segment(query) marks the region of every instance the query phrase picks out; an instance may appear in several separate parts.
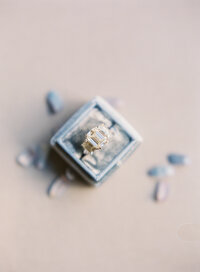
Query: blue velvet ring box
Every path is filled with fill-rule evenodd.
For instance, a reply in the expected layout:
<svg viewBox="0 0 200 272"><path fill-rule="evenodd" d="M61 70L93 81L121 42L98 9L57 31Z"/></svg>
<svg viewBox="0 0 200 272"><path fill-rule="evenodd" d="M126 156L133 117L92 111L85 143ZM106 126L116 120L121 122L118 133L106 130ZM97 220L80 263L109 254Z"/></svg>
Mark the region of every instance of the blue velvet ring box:
<svg viewBox="0 0 200 272"><path fill-rule="evenodd" d="M93 185L98 185L105 181L107 177L117 169L125 159L131 155L141 143L142 139L136 131L110 104L100 97L97 97L92 100L80 108L58 131L51 139L51 145L67 162L77 172L87 181ZM82 143L84 142L86 135L92 128L96 127L102 123L111 130L112 136L108 143L100 150L95 151L91 154L83 155L83 150Z"/></svg>

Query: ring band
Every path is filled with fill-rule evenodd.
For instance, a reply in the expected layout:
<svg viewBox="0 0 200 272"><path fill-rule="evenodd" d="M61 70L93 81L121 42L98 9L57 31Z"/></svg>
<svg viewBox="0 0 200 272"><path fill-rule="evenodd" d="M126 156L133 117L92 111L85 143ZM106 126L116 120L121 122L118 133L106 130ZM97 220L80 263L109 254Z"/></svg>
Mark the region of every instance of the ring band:
<svg viewBox="0 0 200 272"><path fill-rule="evenodd" d="M100 126L95 127L89 131L86 135L85 141L83 142L82 146L84 149L84 153L87 154L91 153L91 154L96 150L101 150L104 145L108 143L110 135L110 132L108 128L103 124L99 125Z"/></svg>

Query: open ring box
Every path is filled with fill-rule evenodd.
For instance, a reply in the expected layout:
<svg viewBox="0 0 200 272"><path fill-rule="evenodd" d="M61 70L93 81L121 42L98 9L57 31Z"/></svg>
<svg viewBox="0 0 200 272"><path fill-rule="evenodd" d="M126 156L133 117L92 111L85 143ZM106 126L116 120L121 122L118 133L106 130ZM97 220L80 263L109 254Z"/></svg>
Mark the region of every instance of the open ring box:
<svg viewBox="0 0 200 272"><path fill-rule="evenodd" d="M51 139L51 146L66 160L68 164L86 180L93 185L99 185L104 181L120 166L122 162L130 156L142 142L142 138L137 132L110 104L100 97L97 97L84 105L73 115L66 122ZM82 145L85 139L86 135L92 128L96 127L101 124L103 124L110 130L111 136L109 141L101 150L97 150L92 154L83 155L84 151Z"/></svg>

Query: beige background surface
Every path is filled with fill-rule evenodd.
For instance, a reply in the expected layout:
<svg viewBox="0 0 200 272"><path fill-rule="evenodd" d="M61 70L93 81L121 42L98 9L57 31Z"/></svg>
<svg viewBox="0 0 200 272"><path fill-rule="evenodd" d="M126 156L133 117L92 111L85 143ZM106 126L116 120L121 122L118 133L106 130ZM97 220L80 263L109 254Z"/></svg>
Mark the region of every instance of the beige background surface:
<svg viewBox="0 0 200 272"><path fill-rule="evenodd" d="M77 272L81 271L138 272L200 271L200 243L198 231L200 220L200 171L199 167L200 155L200 101L200 1L96 1L89 0L83 1L13 1L0 1L0 79L1 169L0 210L1 219L0 230L0 272L47 272L60 271ZM52 200L47 197L45 193L47 187L53 177L53 173L39 172L33 169L23 169L15 164L15 156L23 147L46 138L53 127L61 123L82 103L97 95L122 97L126 105L121 112L140 133L144 139L143 145L120 169L108 182L98 189L92 188L80 184L70 185L64 197ZM193 162L191 166L176 170L176 175L169 179L171 190L170 198L164 204L157 204L151 200L154 182L146 176L146 170L151 166L158 163L166 163L166 154L171 151L183 152L190 155ZM65 112L53 118L47 114L44 99L46 92L51 88L58 90L66 102ZM191 242L181 238L179 234L181 226L190 222L195 225L195 233L185 233Z"/></svg>

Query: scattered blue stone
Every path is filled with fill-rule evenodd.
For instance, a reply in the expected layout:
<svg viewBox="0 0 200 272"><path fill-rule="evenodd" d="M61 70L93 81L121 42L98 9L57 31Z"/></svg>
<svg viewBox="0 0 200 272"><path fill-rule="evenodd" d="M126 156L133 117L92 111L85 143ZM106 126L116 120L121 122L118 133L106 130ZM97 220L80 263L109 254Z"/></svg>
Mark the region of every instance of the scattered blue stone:
<svg viewBox="0 0 200 272"><path fill-rule="evenodd" d="M161 177L170 176L174 174L174 169L170 166L158 166L154 167L148 170L147 174L152 177Z"/></svg>
<svg viewBox="0 0 200 272"><path fill-rule="evenodd" d="M32 148L27 148L24 150L19 154L18 155L16 159L17 163L21 166L25 168L28 167L32 166L34 162L35 156L35 150Z"/></svg>
<svg viewBox="0 0 200 272"><path fill-rule="evenodd" d="M44 170L47 166L48 156L50 148L48 144L42 144L38 145L36 149L36 153L34 162L34 166L39 170Z"/></svg>
<svg viewBox="0 0 200 272"><path fill-rule="evenodd" d="M51 113L55 114L59 112L63 109L63 102L60 96L54 91L49 91L47 94L46 99L49 110Z"/></svg>
<svg viewBox="0 0 200 272"><path fill-rule="evenodd" d="M59 176L61 177L57 177L54 179L53 180L47 189L47 195L50 197L57 197L63 195L67 189L67 181L65 176Z"/></svg>
<svg viewBox="0 0 200 272"><path fill-rule="evenodd" d="M72 181L76 178L75 173L71 168L67 168L65 172L65 177L68 179L66 180Z"/></svg>
<svg viewBox="0 0 200 272"><path fill-rule="evenodd" d="M176 165L189 165L191 162L190 158L186 155L180 154L172 153L168 155L167 158L169 162L170 163Z"/></svg>
<svg viewBox="0 0 200 272"><path fill-rule="evenodd" d="M154 198L156 201L161 202L167 199L167 198L169 194L169 184L167 182L163 181L158 181L155 186Z"/></svg>

